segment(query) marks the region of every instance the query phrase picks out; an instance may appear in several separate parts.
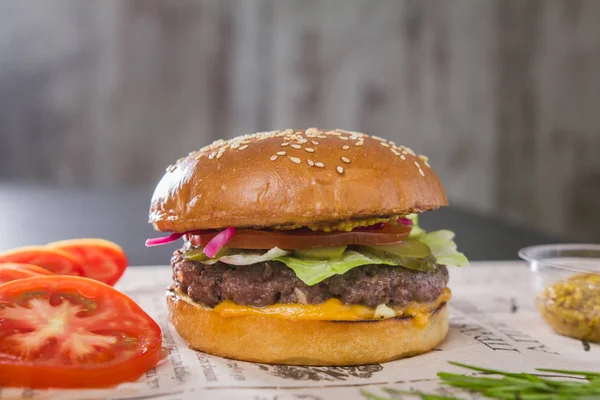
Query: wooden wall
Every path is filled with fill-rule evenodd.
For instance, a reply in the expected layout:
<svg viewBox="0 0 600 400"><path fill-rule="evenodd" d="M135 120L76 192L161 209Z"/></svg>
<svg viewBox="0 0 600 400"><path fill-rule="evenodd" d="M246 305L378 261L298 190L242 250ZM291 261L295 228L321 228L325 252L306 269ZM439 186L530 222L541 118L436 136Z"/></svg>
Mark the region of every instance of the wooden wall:
<svg viewBox="0 0 600 400"><path fill-rule="evenodd" d="M318 126L361 130L407 144L430 157L432 165L441 175L453 204L484 212L493 212L546 231L589 240L600 240L600 1L592 0L189 0L45 0L0 0L0 178L61 184L126 186L153 184L171 161L220 137L276 128Z"/></svg>

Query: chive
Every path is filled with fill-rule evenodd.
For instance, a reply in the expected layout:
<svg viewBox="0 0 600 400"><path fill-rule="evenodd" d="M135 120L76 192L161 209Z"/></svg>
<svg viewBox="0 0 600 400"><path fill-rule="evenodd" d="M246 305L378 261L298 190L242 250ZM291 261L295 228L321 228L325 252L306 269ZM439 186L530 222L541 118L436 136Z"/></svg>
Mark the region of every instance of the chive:
<svg viewBox="0 0 600 400"><path fill-rule="evenodd" d="M552 379L527 373L514 373L485 368L454 362L450 362L450 364L479 372L485 375L497 375L497 377L470 375L442 372L437 374L442 383L458 388L464 389L472 393L478 393L489 398L503 400L595 400L600 399L600 372L562 370L558 369L536 369L541 371L573 376L572 379L580 379L580 381L572 381ZM457 397L439 395L384 388L383 390L395 399L402 395L406 395L419 397L423 400L462 400ZM392 400L362 390L363 395L369 399L376 400ZM581 380L582 375L587 381Z"/></svg>

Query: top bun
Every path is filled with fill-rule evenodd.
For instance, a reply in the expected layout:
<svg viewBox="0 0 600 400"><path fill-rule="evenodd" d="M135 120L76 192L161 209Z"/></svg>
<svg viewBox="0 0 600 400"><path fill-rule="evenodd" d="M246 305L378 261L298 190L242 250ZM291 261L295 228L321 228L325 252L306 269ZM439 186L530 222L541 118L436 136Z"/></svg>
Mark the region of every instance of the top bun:
<svg viewBox="0 0 600 400"><path fill-rule="evenodd" d="M439 179L430 167L425 156L417 156L411 149L377 137L349 131L310 128L305 130L291 130L264 132L238 137L227 141L219 140L181 159L168 169L156 188L151 201L150 221L158 231L184 232L194 230L245 227L302 226L357 218L380 217L418 213L447 205L447 199Z"/></svg>

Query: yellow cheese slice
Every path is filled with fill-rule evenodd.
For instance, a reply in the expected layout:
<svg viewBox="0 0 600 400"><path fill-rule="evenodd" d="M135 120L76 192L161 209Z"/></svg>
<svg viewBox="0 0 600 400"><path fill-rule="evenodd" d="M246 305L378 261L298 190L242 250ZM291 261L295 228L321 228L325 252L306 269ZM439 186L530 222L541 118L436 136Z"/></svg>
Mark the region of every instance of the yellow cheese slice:
<svg viewBox="0 0 600 400"><path fill-rule="evenodd" d="M360 305L345 305L338 299L330 299L320 304L276 304L264 307L257 307L238 305L231 301L226 300L217 305L213 310L224 317L247 316L269 316L286 319L309 320L324 320L349 321L370 320L374 319L376 309ZM406 307L392 308L398 316L410 316L418 326L424 326L428 324L431 312L451 298L451 291L446 287L443 292L433 303L419 303L411 302Z"/></svg>

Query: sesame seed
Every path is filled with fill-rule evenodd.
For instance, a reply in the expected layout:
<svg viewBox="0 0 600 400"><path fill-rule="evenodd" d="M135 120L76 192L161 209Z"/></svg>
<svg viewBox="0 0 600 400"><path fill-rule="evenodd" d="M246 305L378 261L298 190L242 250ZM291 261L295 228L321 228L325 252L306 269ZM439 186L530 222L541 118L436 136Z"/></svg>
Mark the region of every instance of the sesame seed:
<svg viewBox="0 0 600 400"><path fill-rule="evenodd" d="M430 164L426 161L423 163L429 168L431 168Z"/></svg>
<svg viewBox="0 0 600 400"><path fill-rule="evenodd" d="M282 156L286 155L286 152L284 151L278 151L276 154L280 156Z"/></svg>
<svg viewBox="0 0 600 400"><path fill-rule="evenodd" d="M344 136L339 136L339 139L344 140L349 140L348 137Z"/></svg>
<svg viewBox="0 0 600 400"><path fill-rule="evenodd" d="M244 145L240 147L239 148L240 151L247 149L245 148L248 148L248 145Z"/></svg>
<svg viewBox="0 0 600 400"><path fill-rule="evenodd" d="M307 131L304 132L311 134L315 134L319 133L319 130L316 128L312 127L305 130Z"/></svg>
<svg viewBox="0 0 600 400"><path fill-rule="evenodd" d="M291 143L287 142L285 142L280 144L282 145L280 146L284 147L289 145Z"/></svg>
<svg viewBox="0 0 600 400"><path fill-rule="evenodd" d="M401 155L400 157L402 160L406 160L406 159L405 155Z"/></svg>
<svg viewBox="0 0 600 400"><path fill-rule="evenodd" d="M303 147L297 144L292 144L291 147L296 149L300 149Z"/></svg>
<svg viewBox="0 0 600 400"><path fill-rule="evenodd" d="M389 149L390 145L385 142L380 142L381 145L385 147L388 147Z"/></svg>
<svg viewBox="0 0 600 400"><path fill-rule="evenodd" d="M399 156L400 154L398 151L393 148L391 150L395 155Z"/></svg>
<svg viewBox="0 0 600 400"><path fill-rule="evenodd" d="M324 168L326 166L321 162L317 162L316 161L315 166L320 168Z"/></svg>
<svg viewBox="0 0 600 400"><path fill-rule="evenodd" d="M327 136L323 135L318 135L317 138L326 139L327 139Z"/></svg>
<svg viewBox="0 0 600 400"><path fill-rule="evenodd" d="M176 167L173 165L169 165L166 170L168 172L173 172Z"/></svg>
<svg viewBox="0 0 600 400"><path fill-rule="evenodd" d="M232 143L230 147L234 149L240 147L240 144L238 143Z"/></svg>
<svg viewBox="0 0 600 400"><path fill-rule="evenodd" d="M307 162L310 166L314 166L315 164L312 160L308 159Z"/></svg>
<svg viewBox="0 0 600 400"><path fill-rule="evenodd" d="M271 161L275 161L278 157L277 155L274 155L270 157L270 159Z"/></svg>
<svg viewBox="0 0 600 400"><path fill-rule="evenodd" d="M327 132L326 133L326 134L338 136L340 136L343 134L337 131L329 131Z"/></svg>
<svg viewBox="0 0 600 400"><path fill-rule="evenodd" d="M212 153L207 157L211 160L213 160L216 154L217 153L212 152L214 153Z"/></svg>
<svg viewBox="0 0 600 400"><path fill-rule="evenodd" d="M415 166L418 168L420 168L420 166L418 162L416 161L414 161Z"/></svg>
<svg viewBox="0 0 600 400"><path fill-rule="evenodd" d="M300 144L304 144L308 142L309 141L303 138L299 139L298 142Z"/></svg>
<svg viewBox="0 0 600 400"><path fill-rule="evenodd" d="M419 170L420 175L424 177L425 176L424 172L420 167Z"/></svg>
<svg viewBox="0 0 600 400"><path fill-rule="evenodd" d="M337 166L336 169L338 173L342 174L344 172L344 168L340 166Z"/></svg>
<svg viewBox="0 0 600 400"><path fill-rule="evenodd" d="M423 155L418 155L418 158L425 162L426 162L430 159L427 156Z"/></svg>
<svg viewBox="0 0 600 400"><path fill-rule="evenodd" d="M386 139L376 136L371 136L371 138L372 138L379 141L384 142L386 141Z"/></svg>
<svg viewBox="0 0 600 400"><path fill-rule="evenodd" d="M313 153L315 150L312 148L305 148L305 152L306 151L310 153Z"/></svg>
<svg viewBox="0 0 600 400"><path fill-rule="evenodd" d="M344 150L348 150L350 147L347 145L345 145L341 148Z"/></svg>
<svg viewBox="0 0 600 400"><path fill-rule="evenodd" d="M341 160L346 163L350 163L352 161L348 158L346 157L341 157Z"/></svg>
<svg viewBox="0 0 600 400"><path fill-rule="evenodd" d="M364 142L362 141L357 141L355 144L355 146L362 146Z"/></svg>
<svg viewBox="0 0 600 400"><path fill-rule="evenodd" d="M318 141L312 140L311 139L311 143L314 145L318 145L320 143Z"/></svg>
<svg viewBox="0 0 600 400"><path fill-rule="evenodd" d="M216 156L217 159L221 158L224 152L219 152Z"/></svg>
<svg viewBox="0 0 600 400"><path fill-rule="evenodd" d="M300 164L301 162L301 160L299 158L295 157L289 157L289 159L293 162L297 164Z"/></svg>

